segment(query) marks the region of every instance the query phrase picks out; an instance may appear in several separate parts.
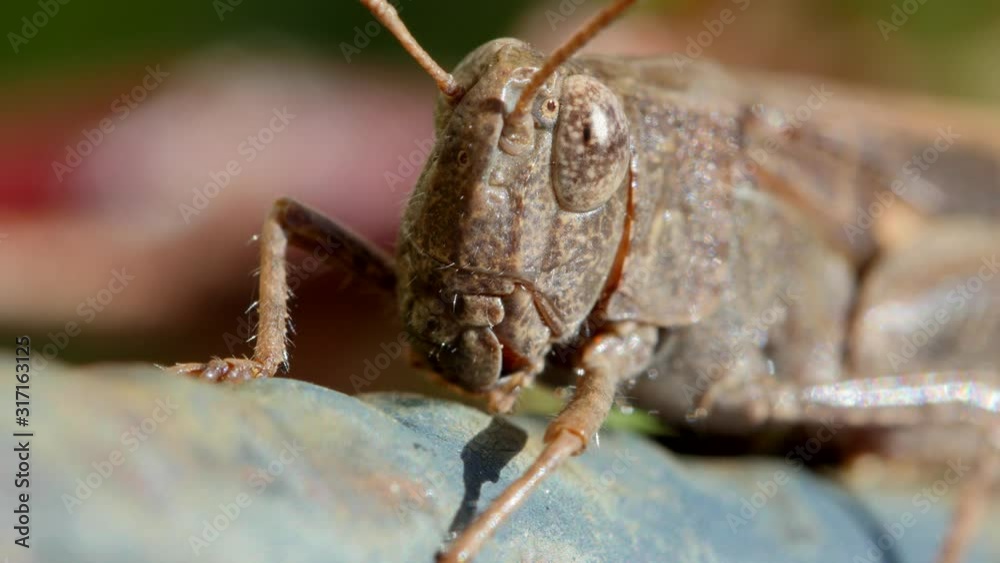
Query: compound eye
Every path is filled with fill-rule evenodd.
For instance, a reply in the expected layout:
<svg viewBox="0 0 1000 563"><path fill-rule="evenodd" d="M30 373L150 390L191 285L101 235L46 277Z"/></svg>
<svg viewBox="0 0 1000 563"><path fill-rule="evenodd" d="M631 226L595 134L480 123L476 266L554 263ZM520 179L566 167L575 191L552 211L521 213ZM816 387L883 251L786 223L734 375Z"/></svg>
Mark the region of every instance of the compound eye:
<svg viewBox="0 0 1000 563"><path fill-rule="evenodd" d="M623 183L628 166L628 141L626 116L618 96L596 79L581 74L567 77L563 84L558 117L553 138L552 167L552 179L557 198L561 206L570 211L585 212L598 208L608 201Z"/></svg>

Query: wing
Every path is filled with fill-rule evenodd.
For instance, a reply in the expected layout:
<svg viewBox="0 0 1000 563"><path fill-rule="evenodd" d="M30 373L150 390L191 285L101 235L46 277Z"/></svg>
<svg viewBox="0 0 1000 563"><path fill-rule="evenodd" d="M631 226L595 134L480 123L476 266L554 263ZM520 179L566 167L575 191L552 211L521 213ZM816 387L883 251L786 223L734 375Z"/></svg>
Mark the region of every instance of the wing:
<svg viewBox="0 0 1000 563"><path fill-rule="evenodd" d="M827 238L859 262L866 260L906 221L944 216L974 215L1000 218L1000 116L981 109L956 107L942 111L942 103L907 97L882 95L840 85L825 84L821 79L742 73L739 78L751 98L744 119L743 144L746 167L760 189L773 193L807 213Z"/></svg>

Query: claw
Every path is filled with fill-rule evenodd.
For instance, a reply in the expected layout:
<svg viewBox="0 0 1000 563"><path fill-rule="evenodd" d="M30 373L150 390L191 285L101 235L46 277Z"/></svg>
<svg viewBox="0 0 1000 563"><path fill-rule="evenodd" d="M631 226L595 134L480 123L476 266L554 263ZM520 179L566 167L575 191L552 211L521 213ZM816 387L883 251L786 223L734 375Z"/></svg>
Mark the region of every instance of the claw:
<svg viewBox="0 0 1000 563"><path fill-rule="evenodd" d="M232 381L246 381L264 376L264 368L260 363L251 359L241 358L233 358L223 359L215 358L206 363L191 363L177 364L167 369L172 372L213 382Z"/></svg>

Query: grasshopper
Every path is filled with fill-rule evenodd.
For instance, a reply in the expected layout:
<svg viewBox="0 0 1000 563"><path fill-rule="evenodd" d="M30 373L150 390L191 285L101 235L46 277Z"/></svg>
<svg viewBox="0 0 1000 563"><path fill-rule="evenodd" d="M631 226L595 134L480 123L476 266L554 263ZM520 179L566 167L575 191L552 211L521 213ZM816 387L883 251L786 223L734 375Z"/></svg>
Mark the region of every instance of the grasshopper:
<svg viewBox="0 0 1000 563"><path fill-rule="evenodd" d="M821 426L830 422L879 437L906 430L958 426L974 433L980 458L938 560L956 563L974 530L984 488L991 484L1000 442L1000 345L1000 278L996 254L1000 244L1000 148L944 132L936 138L915 132L860 103L821 113L826 91L692 61L679 65L674 57L629 59L575 53L635 0L616 0L547 57L519 39L497 39L480 46L448 74L419 46L388 1L361 0L435 81L441 93L435 112L436 143L406 209L394 259L341 226L296 201L281 198L269 213L262 228L259 314L254 357L176 365L176 371L215 381L270 377L287 364L286 331L288 320L285 256L289 245L324 249L372 285L395 293L415 359L452 385L486 397L491 412L509 412L518 394L551 364L567 364L576 371L575 393L547 429L544 449L535 462L438 557L442 561L468 561L548 474L585 449L607 417L622 386L639 379L638 403L656 406L665 422L712 436L750 436L765 429Z"/></svg>

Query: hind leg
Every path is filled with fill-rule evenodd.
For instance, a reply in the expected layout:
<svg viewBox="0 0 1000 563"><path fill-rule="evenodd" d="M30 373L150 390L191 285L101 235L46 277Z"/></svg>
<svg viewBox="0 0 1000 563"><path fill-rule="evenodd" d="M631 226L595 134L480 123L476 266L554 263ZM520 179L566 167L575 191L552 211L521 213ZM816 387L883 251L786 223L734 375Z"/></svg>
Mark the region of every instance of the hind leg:
<svg viewBox="0 0 1000 563"><path fill-rule="evenodd" d="M723 397L710 408L708 416L716 416L721 411L740 408L757 414L756 424L782 423L827 429L830 433L842 429L898 430L935 427L972 428L980 431L980 445L976 459L958 497L952 524L944 539L938 563L957 563L977 532L982 514L988 500L987 493L996 485L1000 460L1000 373L959 371L851 379L834 383L810 384L779 382L769 378L760 378Z"/></svg>
<svg viewBox="0 0 1000 563"><path fill-rule="evenodd" d="M1000 451L1000 273L996 252L1000 245L1000 228L988 225L931 225L923 238L885 257L873 267L863 285L850 335L850 352L844 376L838 380L801 378L780 381L766 374L747 380L743 385L714 398L705 416L718 416L738 407L758 414L757 423L830 424L857 429L888 430L947 428L960 432L971 427L981 431L976 462L958 498L954 520L941 549L939 562L956 563L976 533L980 516L989 497L984 494L996 482ZM922 457L950 449L955 433L935 441L928 432L921 451L903 452ZM903 433L889 433L881 448L898 450L895 439Z"/></svg>
<svg viewBox="0 0 1000 563"><path fill-rule="evenodd" d="M988 439L982 449L975 473L966 483L955 510L955 517L941 556L941 561L958 561L964 547L971 542L978 527L977 523L989 498L984 492L989 490L997 478L996 466L1000 460L1000 391L1000 288L1000 226L984 222L964 221L929 224L919 237L880 261L872 270L861 292L857 317L851 340L851 359L855 373L905 374L949 370L968 370L953 386L967 395L971 404L954 407L956 414L963 414L986 428ZM945 439L924 443L924 450L944 448ZM940 392L948 386L939 384L925 389L929 395ZM981 382L976 386L963 386L963 380Z"/></svg>
<svg viewBox="0 0 1000 563"><path fill-rule="evenodd" d="M259 314L253 358L217 358L205 363L178 364L169 369L175 372L214 381L237 381L273 376L282 365L287 367L288 359L286 336L289 315L287 303L289 295L285 260L289 244L331 259L364 278L370 284L391 292L395 286L395 273L391 259L325 216L291 199L283 198L276 202L267 216L260 235Z"/></svg>

